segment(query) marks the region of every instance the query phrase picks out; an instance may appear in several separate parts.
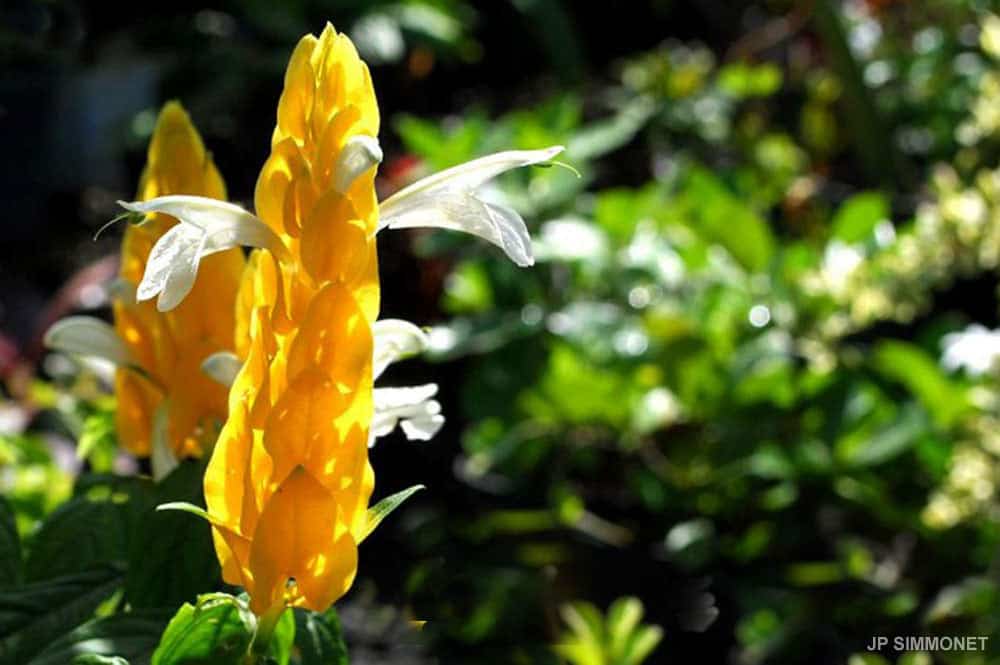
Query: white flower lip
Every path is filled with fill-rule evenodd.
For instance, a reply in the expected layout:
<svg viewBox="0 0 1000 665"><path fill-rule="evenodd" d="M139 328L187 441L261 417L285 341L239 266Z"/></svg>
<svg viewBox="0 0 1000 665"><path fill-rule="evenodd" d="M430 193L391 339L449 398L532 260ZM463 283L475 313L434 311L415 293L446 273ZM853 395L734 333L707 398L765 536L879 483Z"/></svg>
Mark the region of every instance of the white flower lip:
<svg viewBox="0 0 1000 665"><path fill-rule="evenodd" d="M404 188L379 205L379 228L399 228L432 227L461 231L479 236L502 249L514 263L523 268L534 264L530 237L523 219L516 211L509 207L487 202L476 196L475 191L490 180L509 170L549 161L565 149L561 146L555 146L541 150L506 151L483 157L432 175Z"/></svg>
<svg viewBox="0 0 1000 665"><path fill-rule="evenodd" d="M374 414L370 428L370 446L377 438L387 435L398 425L409 440L429 440L440 430L445 420L441 413L441 404L431 398L437 393L438 388L437 384L427 384L419 386L394 388L374 388Z"/></svg>
<svg viewBox="0 0 1000 665"><path fill-rule="evenodd" d="M100 319L87 316L70 316L56 322L45 333L43 343L47 348L61 352L105 359L120 367L132 363L130 353L112 325Z"/></svg>
<svg viewBox="0 0 1000 665"><path fill-rule="evenodd" d="M179 462L170 445L168 425L168 402L162 401L156 410L152 423L150 461L152 474L154 481L158 482L167 476L178 466Z"/></svg>
<svg viewBox="0 0 1000 665"><path fill-rule="evenodd" d="M210 355L205 358L200 367L202 372L220 384L227 387L231 386L242 367L242 363L238 357L233 353L228 351L220 351Z"/></svg>
<svg viewBox="0 0 1000 665"><path fill-rule="evenodd" d="M429 341L425 332L412 323L398 319L384 319L375 322L373 326L374 347L373 358L373 376L377 379L390 364L404 358L418 354L426 349Z"/></svg>
<svg viewBox="0 0 1000 665"><path fill-rule="evenodd" d="M354 181L364 173L381 162L383 158L383 153L376 138L365 135L356 135L349 139L340 153L335 167L333 185L334 189L341 193L346 193Z"/></svg>
<svg viewBox="0 0 1000 665"><path fill-rule="evenodd" d="M260 219L235 204L199 196L169 195L142 202L117 202L125 209L143 214L162 213L175 217L181 222L171 228L155 243L148 258L144 274L136 292L136 300L143 301L158 295L157 306L158 311L168 311L180 304L193 287L201 259L211 254L238 246L250 246L268 249L281 259L287 252L280 238Z"/></svg>

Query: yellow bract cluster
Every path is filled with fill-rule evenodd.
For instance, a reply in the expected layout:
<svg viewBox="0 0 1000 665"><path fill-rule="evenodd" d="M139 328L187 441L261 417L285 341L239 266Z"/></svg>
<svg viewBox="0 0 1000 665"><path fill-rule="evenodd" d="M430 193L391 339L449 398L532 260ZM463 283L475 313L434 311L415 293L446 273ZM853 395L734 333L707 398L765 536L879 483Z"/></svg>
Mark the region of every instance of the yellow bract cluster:
<svg viewBox="0 0 1000 665"><path fill-rule="evenodd" d="M279 106L271 153L260 174L255 193L256 213L281 239L290 252L279 263L271 253L257 249L247 263L236 304L236 350L244 364L229 393L229 413L205 475L205 494L225 581L246 587L256 614L289 604L322 611L350 588L357 568L357 543L364 533L374 474L368 462L368 431L373 412L372 327L379 305L378 269L374 238L378 218L373 167L358 177L343 191L336 190L338 156L352 136L376 136L380 119L369 74L350 41L328 25L320 37L303 37L291 57Z"/></svg>
<svg viewBox="0 0 1000 665"><path fill-rule="evenodd" d="M198 282L181 306L161 314L152 302L135 302L133 297L117 298L114 304L115 328L138 367L119 366L114 385L118 403L116 419L120 442L134 454L150 455L154 414L162 405L167 411L167 438L176 456L200 455L215 440L218 424L226 417L226 390L199 370L205 356L231 347L235 315L234 304L244 265L243 252L237 248L214 254L204 260ZM186 113L176 101L166 104L158 119L137 194L140 201L171 194L197 195L226 200L225 184ZM178 220L164 215L152 215L141 226L129 225L123 240L120 277L133 288L140 282L152 247Z"/></svg>

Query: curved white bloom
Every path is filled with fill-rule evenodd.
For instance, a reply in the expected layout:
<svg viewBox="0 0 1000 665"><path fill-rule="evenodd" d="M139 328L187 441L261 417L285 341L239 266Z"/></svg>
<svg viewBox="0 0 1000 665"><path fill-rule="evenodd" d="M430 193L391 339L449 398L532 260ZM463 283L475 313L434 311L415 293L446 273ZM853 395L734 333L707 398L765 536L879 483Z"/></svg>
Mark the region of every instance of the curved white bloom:
<svg viewBox="0 0 1000 665"><path fill-rule="evenodd" d="M126 365L131 363L131 358L127 348L116 332L113 326L103 320L87 316L69 316L55 323L45 333L43 343L47 348L61 352L105 359L117 365Z"/></svg>
<svg viewBox="0 0 1000 665"><path fill-rule="evenodd" d="M522 267L533 265L531 242L525 223L518 213L509 207L487 202L476 196L475 191L490 180L512 169L548 161L565 149L560 145L541 150L499 152L446 170L423 179L401 190L379 205L379 228L435 227L465 232L479 236L503 249L510 259Z"/></svg>
<svg viewBox="0 0 1000 665"><path fill-rule="evenodd" d="M161 213L176 217L181 223L172 227L155 243L148 258L144 274L136 292L136 300L143 301L158 295L157 306L158 311L168 311L180 304L193 287L201 259L213 253L239 246L251 246L267 249L280 258L287 252L279 237L260 219L237 205L205 197L182 195L169 195L142 202L118 202L124 209L142 214Z"/></svg>
<svg viewBox="0 0 1000 665"><path fill-rule="evenodd" d="M374 414L370 429L369 445L373 444L376 438L388 435L398 424L409 440L430 440L444 424L444 416L440 414L442 405L432 398L437 392L438 388L437 384L427 384L419 386L398 388L374 388Z"/></svg>
<svg viewBox="0 0 1000 665"><path fill-rule="evenodd" d="M374 137L363 135L356 135L349 139L338 156L337 163L335 168L333 185L335 190L344 194L358 177L381 162L383 158L383 153L378 142Z"/></svg>
<svg viewBox="0 0 1000 665"><path fill-rule="evenodd" d="M153 479L158 482L167 476L178 466L179 462L169 442L168 427L168 409L166 399L158 407L154 415L152 426L150 462Z"/></svg>
<svg viewBox="0 0 1000 665"><path fill-rule="evenodd" d="M373 376L377 379L385 370L388 365L401 359L418 354L426 349L429 341L426 333L414 324L400 319L383 319L375 322L373 326L374 349L373 358Z"/></svg>
<svg viewBox="0 0 1000 665"><path fill-rule="evenodd" d="M207 356L200 366L202 372L217 382L225 386L231 386L242 366L242 362L234 353L227 351L220 351Z"/></svg>
<svg viewBox="0 0 1000 665"><path fill-rule="evenodd" d="M475 190L505 171L547 161L564 150L561 145L541 150L501 152L448 169L410 185L379 205L379 228L434 227L462 231L479 236L500 247L518 266L529 266L535 263L525 222L516 211L506 206L486 201L476 196ZM205 197L186 195L168 195L141 202L118 202L124 209L141 214L161 213L177 218L181 223L168 230L155 244L150 253L143 277L135 293L136 300L143 301L157 296L157 310L166 312L176 307L193 288L201 258L239 245L268 249L281 261L288 252L278 236L259 218L235 204ZM354 180L382 160L382 152L376 138L361 135L350 139L338 157L333 184L338 191L346 191Z"/></svg>

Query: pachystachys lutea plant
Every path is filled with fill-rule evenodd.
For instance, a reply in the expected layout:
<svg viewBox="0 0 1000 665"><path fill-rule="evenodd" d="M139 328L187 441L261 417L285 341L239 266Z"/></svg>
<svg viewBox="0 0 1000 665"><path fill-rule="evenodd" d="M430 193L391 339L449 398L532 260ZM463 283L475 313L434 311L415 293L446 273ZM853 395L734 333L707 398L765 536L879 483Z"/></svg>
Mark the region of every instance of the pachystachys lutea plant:
<svg viewBox="0 0 1000 665"><path fill-rule="evenodd" d="M78 316L65 318L47 331L46 342L52 348L98 356L115 363L116 428L120 444L138 456L151 456L154 475L163 477L182 457L199 456L211 448L227 413L225 389L200 369L203 358L231 347L235 320L235 302L244 266L244 254L234 247L205 259L195 286L192 277L179 272L173 279L192 279L186 285L174 282L173 289L188 292L184 302L169 311L158 311L151 302L142 302L142 292L135 293L153 249L165 245L161 241L183 233L185 227L168 215L150 214L141 225L128 225L122 242L119 278L111 290L114 327L97 318ZM227 198L224 182L186 112L176 101L165 104L155 126L138 190L139 201L170 195L195 195L221 200Z"/></svg>
<svg viewBox="0 0 1000 665"><path fill-rule="evenodd" d="M350 40L328 25L318 38L309 34L299 42L288 65L269 156L256 182L255 215L211 191L161 191L122 206L145 219L139 230L160 218L180 221L153 243L135 294L140 302L156 297L157 310L167 315L184 309L201 290L209 263L241 246L252 247L230 312L217 316L206 303L204 317L229 316L231 349L200 357L203 372L229 387L226 417L203 479L207 511L225 581L247 589L251 609L269 625L290 605L322 612L350 588L357 570L357 547L386 511L367 508L376 479L367 454L374 440L399 426L410 439L432 438L443 422L434 384L401 388L376 388L373 383L391 362L423 350L427 339L418 327L402 320L380 320L376 234L387 228L436 227L473 233L500 247L518 266L532 265L531 243L524 222L514 210L476 196L481 185L510 169L550 161L562 148L497 153L429 176L378 202L373 179L383 155L378 143L379 111L369 73ZM72 350L80 351L79 335L72 335ZM194 168L176 161L171 168ZM228 298L216 306L230 307Z"/></svg>

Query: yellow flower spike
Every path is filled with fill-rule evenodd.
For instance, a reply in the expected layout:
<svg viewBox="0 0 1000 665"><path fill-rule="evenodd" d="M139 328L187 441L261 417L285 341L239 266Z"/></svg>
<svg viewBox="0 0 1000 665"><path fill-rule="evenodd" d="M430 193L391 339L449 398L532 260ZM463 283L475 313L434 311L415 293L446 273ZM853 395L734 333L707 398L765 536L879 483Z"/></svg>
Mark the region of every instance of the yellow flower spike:
<svg viewBox="0 0 1000 665"><path fill-rule="evenodd" d="M257 249L246 264L234 309L238 319L234 330L237 355L246 359L229 392L229 415L205 475L205 493L217 550L227 582L243 585L251 596L251 608L261 616L283 603L323 610L349 589L357 570L356 534L362 534L375 477L368 460L369 429L373 411L373 321L377 315L378 279L374 234L377 224L374 170L366 155L344 149L361 131L374 138L379 118L369 75L349 41L328 27L319 38L305 36L291 56L279 105L271 152L258 179L255 192L256 212L289 251L285 258ZM345 167L337 161L340 154L358 158Z"/></svg>
<svg viewBox="0 0 1000 665"><path fill-rule="evenodd" d="M159 313L151 302L134 303L129 297L115 300L114 309L116 330L143 373L127 367L118 367L115 384L119 406L116 416L118 434L122 445L137 455L150 455L154 411L165 399L168 411L168 441L175 457L200 454L205 446L210 445L217 426L226 416L225 389L200 372L200 363L207 355L230 348L235 322L234 302L244 262L239 248L217 253L204 261L194 288L183 303L170 313ZM224 200L226 195L223 181L188 116L179 103L170 101L161 111L150 144L138 194L140 201L171 194L199 195ZM155 242L178 222L172 217L155 213L141 225L127 227L123 238L120 277L133 286L141 281L145 265Z"/></svg>
<svg viewBox="0 0 1000 665"><path fill-rule="evenodd" d="M349 589L357 570L357 545L385 515L377 506L373 518L367 506L376 481L368 457L369 445L398 426L409 439L429 440L444 423L434 384L374 390L373 381L389 363L425 349L428 339L416 326L398 321L376 322L380 298L376 236L381 229L427 226L472 233L494 244L521 267L533 264L531 241L524 221L513 208L479 198L478 190L503 172L551 160L563 148L495 153L418 181L379 204L374 187L375 171L383 156L377 141L379 113L369 73L350 41L327 25L320 37L304 36L291 56L279 104L271 151L255 184L256 215L232 205L197 196L165 196L146 203L121 203L127 210L176 215L186 226L158 242L143 274L139 297L158 297L158 306L167 311L183 302L201 259L240 245L258 248L247 262L233 306L236 316L231 341L243 365L233 378L234 357L221 354L208 367L222 381L232 380L226 421L205 474L204 490L217 551L226 581L246 587L263 626L273 621L288 604L322 611ZM62 329L54 336L74 343L87 329ZM408 495L404 492L385 499L390 510ZM104 353L120 357L127 352L105 343Z"/></svg>

